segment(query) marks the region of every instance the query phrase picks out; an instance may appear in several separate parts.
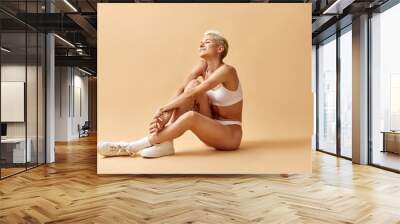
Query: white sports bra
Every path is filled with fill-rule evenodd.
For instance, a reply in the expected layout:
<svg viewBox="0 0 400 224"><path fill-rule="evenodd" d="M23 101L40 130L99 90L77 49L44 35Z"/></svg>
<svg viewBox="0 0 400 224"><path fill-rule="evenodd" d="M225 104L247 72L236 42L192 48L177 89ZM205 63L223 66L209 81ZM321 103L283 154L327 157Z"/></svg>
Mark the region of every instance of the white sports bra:
<svg viewBox="0 0 400 224"><path fill-rule="evenodd" d="M225 88L222 83L220 83L218 88L210 90L207 91L207 94L213 105L220 106L227 106L232 105L242 100L242 91L240 81L238 87L235 91L232 91Z"/></svg>

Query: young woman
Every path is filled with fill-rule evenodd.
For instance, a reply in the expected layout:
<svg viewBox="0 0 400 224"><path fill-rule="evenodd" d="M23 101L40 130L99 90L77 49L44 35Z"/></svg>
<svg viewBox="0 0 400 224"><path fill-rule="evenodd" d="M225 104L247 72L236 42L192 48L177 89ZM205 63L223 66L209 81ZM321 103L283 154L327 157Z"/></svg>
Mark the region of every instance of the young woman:
<svg viewBox="0 0 400 224"><path fill-rule="evenodd" d="M195 66L190 74L185 80L183 85L179 90L175 98L160 108L154 116L149 128L149 135L141 139L131 142L100 142L98 146L99 155L108 156L133 155L140 151L141 156L147 158L152 158L174 154L173 139L177 138L183 134L188 130L192 131L202 142L218 150L235 150L239 148L242 137L242 129L241 125L243 104L242 91L237 72L234 67L223 62L224 59L228 52L228 42L218 31L206 31L200 43L199 54L201 59L199 64Z"/></svg>

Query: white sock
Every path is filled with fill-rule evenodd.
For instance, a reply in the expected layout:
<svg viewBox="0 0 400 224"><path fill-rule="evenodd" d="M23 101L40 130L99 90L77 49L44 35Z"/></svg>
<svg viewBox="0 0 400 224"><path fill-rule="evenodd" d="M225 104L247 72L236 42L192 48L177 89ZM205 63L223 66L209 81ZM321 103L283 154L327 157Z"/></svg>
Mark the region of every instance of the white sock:
<svg viewBox="0 0 400 224"><path fill-rule="evenodd" d="M142 149L152 146L152 145L149 140L148 136L147 136L143 138L135 141L129 142L128 143L128 148L130 151L137 152Z"/></svg>

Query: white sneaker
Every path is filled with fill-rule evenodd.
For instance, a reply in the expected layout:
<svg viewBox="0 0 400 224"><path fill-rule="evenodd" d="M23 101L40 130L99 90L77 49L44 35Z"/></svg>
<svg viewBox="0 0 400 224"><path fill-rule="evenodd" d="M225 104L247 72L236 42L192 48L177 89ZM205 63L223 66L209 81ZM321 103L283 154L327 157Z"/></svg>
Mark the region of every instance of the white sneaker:
<svg viewBox="0 0 400 224"><path fill-rule="evenodd" d="M142 150L140 153L143 158L155 158L164 156L173 155L175 152L173 144L173 141L166 141L159 144L156 144L148 148Z"/></svg>
<svg viewBox="0 0 400 224"><path fill-rule="evenodd" d="M129 144L126 142L99 142L98 144L97 151L99 154L105 157L118 156L128 156L130 155L132 156L137 153L131 150L130 151Z"/></svg>

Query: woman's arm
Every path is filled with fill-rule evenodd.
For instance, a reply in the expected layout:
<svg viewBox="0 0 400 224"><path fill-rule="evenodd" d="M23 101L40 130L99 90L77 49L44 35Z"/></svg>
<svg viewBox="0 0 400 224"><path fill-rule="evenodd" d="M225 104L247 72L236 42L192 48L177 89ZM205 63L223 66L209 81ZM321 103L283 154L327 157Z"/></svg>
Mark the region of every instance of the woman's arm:
<svg viewBox="0 0 400 224"><path fill-rule="evenodd" d="M207 64L205 60L201 59L201 61L196 65L193 68L189 75L184 78L183 84L178 90L176 96L179 96L184 90L186 86L191 80L195 79L200 76L204 75L207 68Z"/></svg>
<svg viewBox="0 0 400 224"><path fill-rule="evenodd" d="M229 75L236 71L235 70L234 68L230 66L222 66L213 72L213 73L209 78L197 86L191 89L186 92L184 92L172 100L172 101L160 108L160 113L174 109L178 107L184 102L188 99L192 98L192 99L197 97L199 95L205 94L207 91L212 89L218 85L219 84L224 82L228 79Z"/></svg>
<svg viewBox="0 0 400 224"><path fill-rule="evenodd" d="M175 96L174 95L174 99L183 93L186 86L191 80L195 79L200 76L204 76L205 73L207 68L207 64L205 60L201 59L199 63L194 66L192 70L187 77L185 77L183 84L178 90ZM161 112L159 109L153 117L153 121L150 124L149 130L151 134L154 130L162 129L167 122L171 119L173 112L172 110L170 111Z"/></svg>

